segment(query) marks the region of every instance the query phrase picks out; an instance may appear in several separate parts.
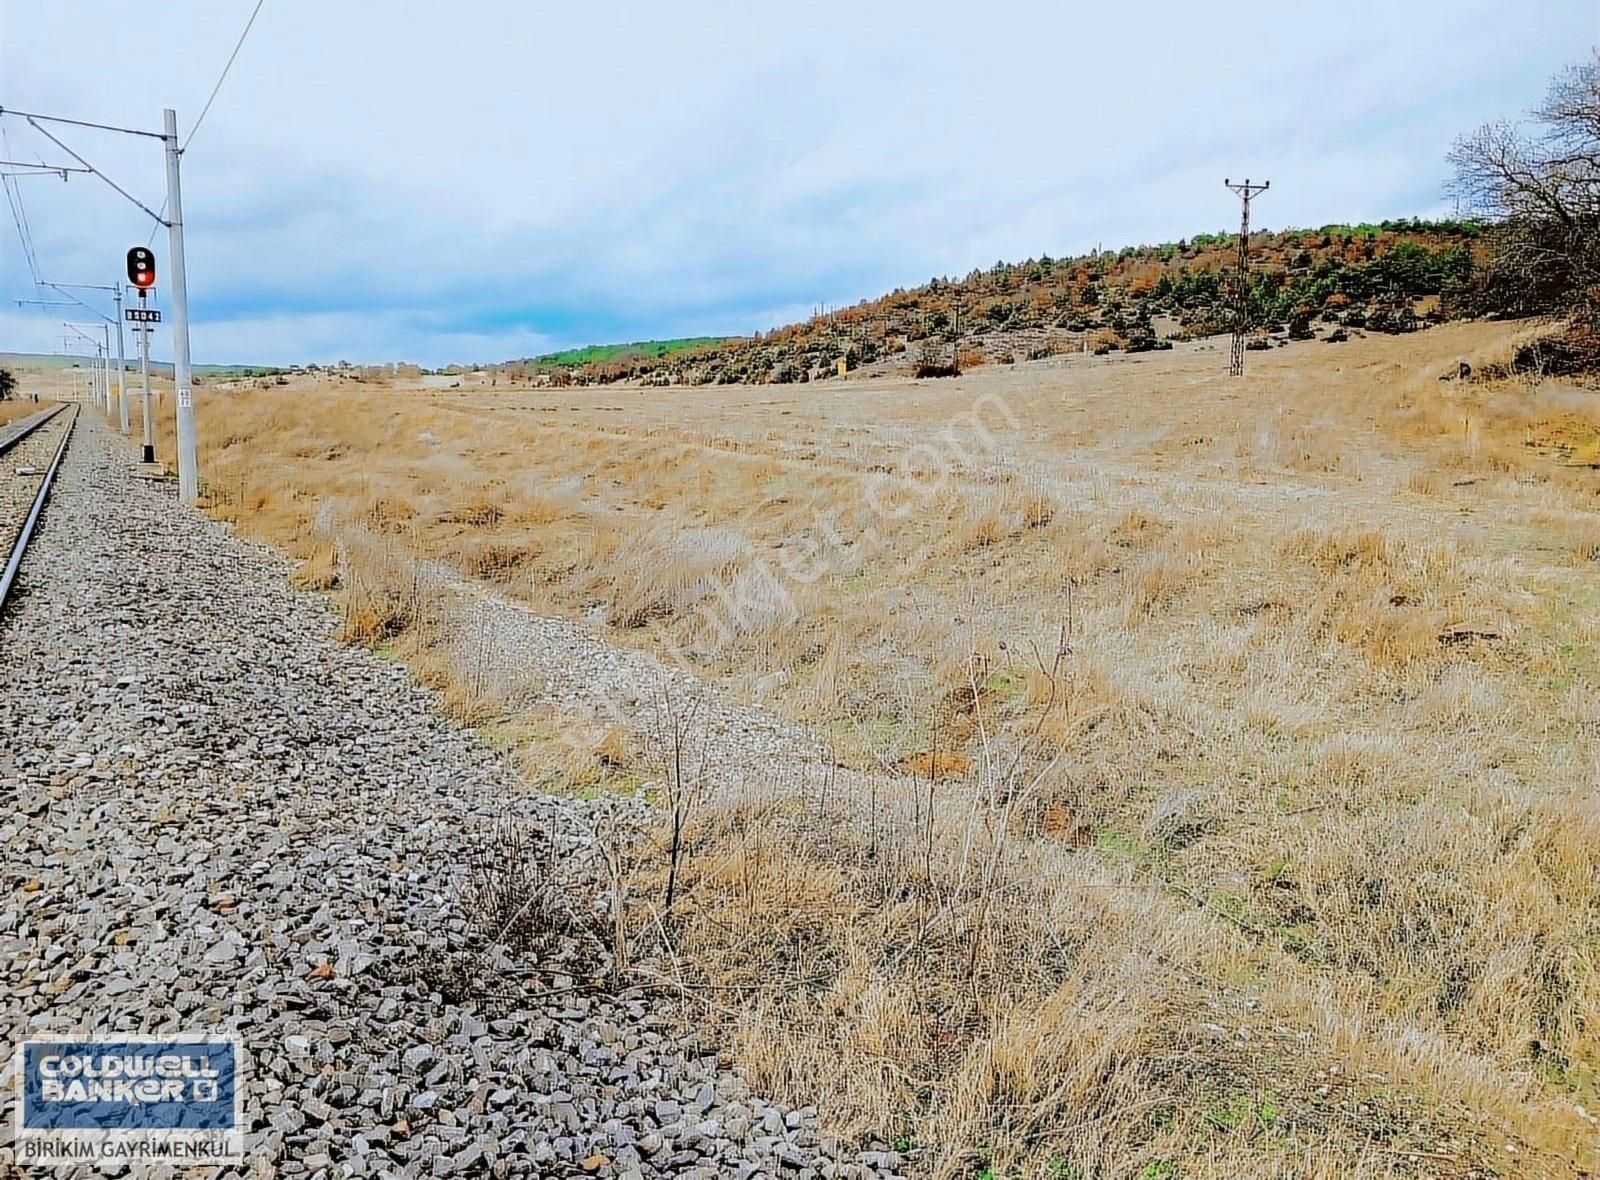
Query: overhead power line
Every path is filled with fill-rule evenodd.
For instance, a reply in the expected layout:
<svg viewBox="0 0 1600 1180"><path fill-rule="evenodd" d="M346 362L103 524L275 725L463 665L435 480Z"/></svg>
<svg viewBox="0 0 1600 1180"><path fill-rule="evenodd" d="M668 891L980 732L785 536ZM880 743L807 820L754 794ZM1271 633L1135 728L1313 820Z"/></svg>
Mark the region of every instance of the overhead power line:
<svg viewBox="0 0 1600 1180"><path fill-rule="evenodd" d="M13 177L0 173L0 184L3 184L26 262L35 285L39 284L40 272L20 188ZM9 140L5 133L4 124L0 121L0 146L4 146L6 157L12 156Z"/></svg>
<svg viewBox="0 0 1600 1180"><path fill-rule="evenodd" d="M194 138L217 96L266 0L257 0L255 5L207 100L184 142L180 150L186 150ZM152 227L150 238L147 241L147 246L152 244L160 225ZM158 222L165 217L166 206L164 201L158 216Z"/></svg>
<svg viewBox="0 0 1600 1180"><path fill-rule="evenodd" d="M189 146L210 109L266 0L258 0L212 90L183 145L184 150Z"/></svg>

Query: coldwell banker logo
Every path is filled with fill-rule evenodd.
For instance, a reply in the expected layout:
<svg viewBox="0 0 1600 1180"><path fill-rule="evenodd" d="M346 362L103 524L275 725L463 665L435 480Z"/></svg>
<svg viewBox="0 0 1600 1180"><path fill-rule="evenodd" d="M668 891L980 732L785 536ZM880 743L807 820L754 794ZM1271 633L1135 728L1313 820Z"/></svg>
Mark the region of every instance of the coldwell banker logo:
<svg viewBox="0 0 1600 1180"><path fill-rule="evenodd" d="M14 1064L20 1090L15 1139L16 1162L43 1165L64 1165L95 1161L110 1163L170 1162L181 1166L238 1161L242 1156L242 1054L236 1039L187 1036L176 1038L74 1039L27 1040L20 1045Z"/></svg>

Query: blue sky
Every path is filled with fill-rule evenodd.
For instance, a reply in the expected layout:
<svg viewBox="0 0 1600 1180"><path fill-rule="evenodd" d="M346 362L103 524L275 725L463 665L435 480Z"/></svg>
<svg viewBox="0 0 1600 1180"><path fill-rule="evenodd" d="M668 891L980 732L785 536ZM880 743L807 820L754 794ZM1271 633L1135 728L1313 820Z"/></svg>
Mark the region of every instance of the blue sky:
<svg viewBox="0 0 1600 1180"><path fill-rule="evenodd" d="M477 0L268 1L183 163L194 353L196 361L491 360L616 339L747 332L993 261L1173 239L1236 221L1223 175L1272 179L1256 216L1269 227L1441 212L1445 152L1455 134L1534 104L1550 74L1600 41L1594 0L1531 0L1510 16L1502 0L1422 0L1412 3L1085 3L862 0L784 5L703 0L575 5ZM157 130L163 106L175 107L187 135L255 0L165 0L157 4L0 0L0 105ZM128 246L149 240L151 221L93 177L19 180L43 278L110 284ZM0 208L0 351L58 349L64 309L17 307L34 289L8 210ZM156 143L75 129L61 138L154 208L165 194ZM62 154L24 123L4 118L6 158L62 160Z"/></svg>

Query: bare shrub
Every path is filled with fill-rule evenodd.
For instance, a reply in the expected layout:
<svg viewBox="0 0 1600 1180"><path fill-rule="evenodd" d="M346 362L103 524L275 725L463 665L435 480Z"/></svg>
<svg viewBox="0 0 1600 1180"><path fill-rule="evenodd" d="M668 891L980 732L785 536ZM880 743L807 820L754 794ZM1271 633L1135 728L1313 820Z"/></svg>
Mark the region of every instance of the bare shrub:
<svg viewBox="0 0 1600 1180"><path fill-rule="evenodd" d="M466 851L467 875L462 894L462 907L476 931L491 945L500 945L519 953L539 953L572 927L572 916L553 873L554 849L547 835L528 824L502 817L470 840Z"/></svg>

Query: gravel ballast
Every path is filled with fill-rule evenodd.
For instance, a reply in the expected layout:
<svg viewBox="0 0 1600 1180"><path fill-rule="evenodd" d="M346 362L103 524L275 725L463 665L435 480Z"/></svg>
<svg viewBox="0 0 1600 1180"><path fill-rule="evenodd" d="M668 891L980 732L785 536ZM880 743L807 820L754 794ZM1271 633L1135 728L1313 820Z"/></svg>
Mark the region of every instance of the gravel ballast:
<svg viewBox="0 0 1600 1180"><path fill-rule="evenodd" d="M321 598L291 590L282 559L177 505L173 486L136 478L126 443L89 412L82 416L0 628L0 831L6 904L0 912L0 1013L8 1045L44 1032L235 1033L248 1051L247 1163L232 1172L260 1176L890 1176L902 1162L890 1152L857 1153L818 1128L814 1112L770 1105L675 1028L648 993L594 986L605 952L581 927L598 902L585 877L597 805L530 794L474 735L446 721L400 667L338 641L335 621ZM564 870L556 909L578 917L535 951L486 947L471 913L468 846L507 824L538 836ZM5 1078L0 1154L9 1154L15 1081Z"/></svg>

